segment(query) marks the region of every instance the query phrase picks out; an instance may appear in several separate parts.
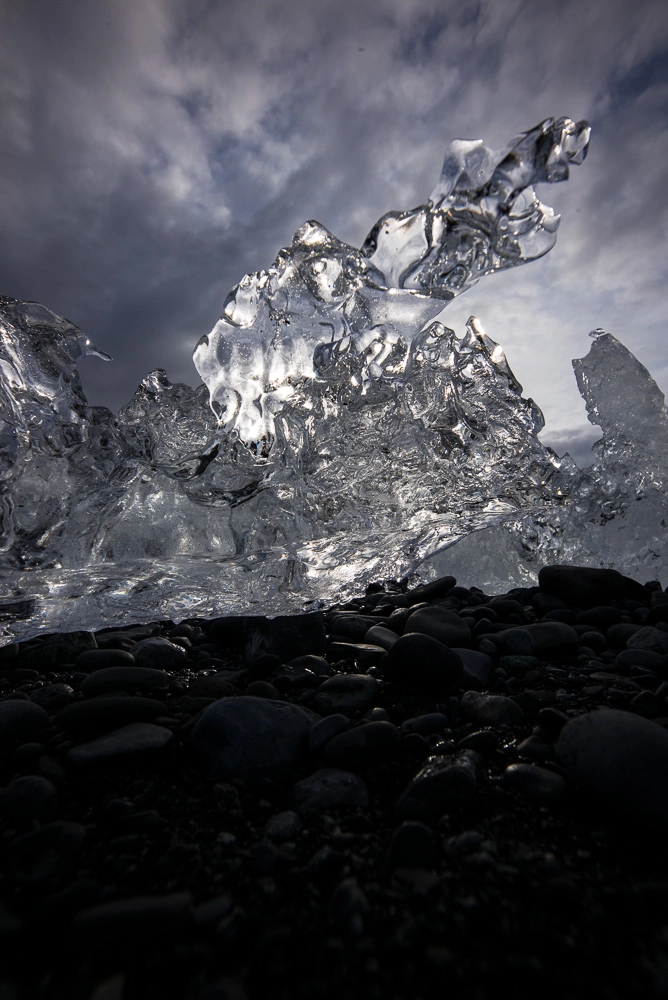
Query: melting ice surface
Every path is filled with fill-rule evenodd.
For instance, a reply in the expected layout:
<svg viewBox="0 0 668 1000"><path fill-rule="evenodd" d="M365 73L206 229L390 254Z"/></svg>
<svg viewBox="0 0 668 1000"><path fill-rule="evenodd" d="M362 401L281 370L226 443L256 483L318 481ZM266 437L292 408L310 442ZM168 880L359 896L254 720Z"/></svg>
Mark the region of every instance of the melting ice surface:
<svg viewBox="0 0 668 1000"><path fill-rule="evenodd" d="M473 316L461 337L435 319L449 300L486 274L538 258L554 245L559 218L534 194L535 183L561 181L587 154L588 124L549 119L494 153L480 141L454 141L447 152L442 174L427 203L411 211L387 213L374 227L360 250L342 243L317 222L306 222L268 270L244 277L227 298L220 321L195 347L194 358L203 386L171 385L162 369L150 373L118 414L86 404L76 366L86 354L97 353L82 332L41 305L0 298L0 616L4 643L48 631L204 615L294 613L361 592L371 581L426 578L474 558L476 584L483 587L533 580L543 562L572 559L652 578L664 564L661 519L666 517L668 419L660 392L640 363L611 335L598 335L588 357L573 364L591 417L604 431L593 470L579 471L568 455L561 459L537 439L544 420L533 400L526 400L502 353Z"/></svg>

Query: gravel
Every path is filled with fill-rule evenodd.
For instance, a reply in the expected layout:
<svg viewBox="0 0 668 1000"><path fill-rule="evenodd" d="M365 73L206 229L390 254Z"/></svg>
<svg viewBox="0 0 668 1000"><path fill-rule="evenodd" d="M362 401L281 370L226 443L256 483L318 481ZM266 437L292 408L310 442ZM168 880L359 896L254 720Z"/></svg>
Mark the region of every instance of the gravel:
<svg viewBox="0 0 668 1000"><path fill-rule="evenodd" d="M167 996L193 1000L428 999L438 990L469 1000L487 1000L505 979L516 995L598 1000L668 998L668 855L668 596L655 581L646 586L615 573L568 566L543 568L539 585L494 595L459 587L451 576L414 589L392 582L336 608L283 619L243 618L191 619L47 636L4 650L0 659L0 996L18 1000L146 1000Z"/></svg>

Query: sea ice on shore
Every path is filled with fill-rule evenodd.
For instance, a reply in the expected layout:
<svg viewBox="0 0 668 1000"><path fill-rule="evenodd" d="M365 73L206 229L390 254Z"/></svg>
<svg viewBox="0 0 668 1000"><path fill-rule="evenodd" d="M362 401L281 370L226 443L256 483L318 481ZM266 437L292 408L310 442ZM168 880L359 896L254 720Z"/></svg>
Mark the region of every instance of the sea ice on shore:
<svg viewBox="0 0 668 1000"><path fill-rule="evenodd" d="M534 184L564 180L587 153L588 124L550 118L495 153L478 140L452 142L438 183L427 203L411 211L387 213L374 227L360 250L344 244L315 221L304 224L269 269L244 278L227 298L220 321L195 347L194 362L205 384L196 389L170 384L163 370L151 372L119 413L86 404L76 364L94 349L82 331L39 304L0 298L0 613L5 643L46 631L225 613L290 614L361 591L373 580L432 577L443 564L475 555L475 583L482 587L532 581L544 561L575 560L650 578L661 574L668 426L662 395L642 365L611 335L598 335L587 358L573 364L591 417L604 431L594 467L583 471L539 442L543 415L523 393L502 352L474 317L459 337L435 319L448 301L486 274L538 258L554 245L559 218L536 198Z"/></svg>

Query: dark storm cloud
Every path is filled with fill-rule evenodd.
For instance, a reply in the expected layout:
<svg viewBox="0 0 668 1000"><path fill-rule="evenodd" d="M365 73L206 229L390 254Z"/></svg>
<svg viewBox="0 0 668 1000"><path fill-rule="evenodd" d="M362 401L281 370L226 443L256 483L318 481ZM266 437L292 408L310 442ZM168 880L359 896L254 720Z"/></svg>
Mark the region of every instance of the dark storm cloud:
<svg viewBox="0 0 668 1000"><path fill-rule="evenodd" d="M494 147L553 113L591 118L594 129L590 156L568 184L541 190L540 196L564 214L558 246L544 261L483 282L449 309L444 319L457 328L474 311L504 348L527 393L538 399L548 419L544 440L583 447L589 432L569 361L587 351L586 331L600 325L619 335L665 386L668 382L662 342L666 297L665 249L668 134L666 127L668 20L664 4L648 0L572 0L552 3L433 0L230 2L147 0L62 0L57 4L25 0L6 11L0 45L3 133L1 172L4 241L0 255L0 292L41 301L81 326L99 347L115 355L115 364L87 361L81 370L90 400L118 407L150 369L164 366L173 380L197 381L190 357L195 342L215 321L227 292L246 271L266 266L305 218L317 218L340 237L358 245L376 218L389 208L411 207L426 199L438 175L446 142L455 136L482 137Z"/></svg>

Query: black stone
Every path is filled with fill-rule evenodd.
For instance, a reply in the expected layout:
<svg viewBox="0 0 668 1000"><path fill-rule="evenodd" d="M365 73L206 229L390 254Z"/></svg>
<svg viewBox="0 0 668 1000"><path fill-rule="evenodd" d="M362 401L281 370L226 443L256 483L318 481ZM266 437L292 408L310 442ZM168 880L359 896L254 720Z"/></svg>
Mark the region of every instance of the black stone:
<svg viewBox="0 0 668 1000"><path fill-rule="evenodd" d="M334 736L323 748L323 758L328 765L340 768L363 769L380 763L392 755L400 742L399 730L391 723L383 721L365 723Z"/></svg>
<svg viewBox="0 0 668 1000"><path fill-rule="evenodd" d="M121 649L99 648L87 650L77 656L74 662L76 669L85 672L90 672L101 669L114 666L123 666L134 665L135 659L131 653Z"/></svg>
<svg viewBox="0 0 668 1000"><path fill-rule="evenodd" d="M425 601L427 602L447 596L450 591L456 586L456 578L452 576L445 576L429 583L420 585L405 594L410 605Z"/></svg>
<svg viewBox="0 0 668 1000"><path fill-rule="evenodd" d="M463 674L463 666L461 658L449 648L435 638L419 633L403 635L384 656L380 665L384 677L388 680L404 686L411 690L433 693L446 694L456 689Z"/></svg>
<svg viewBox="0 0 668 1000"><path fill-rule="evenodd" d="M539 584L541 591L565 601L568 606L577 606L583 608L590 608L616 600L635 599L642 601L647 601L649 594L643 586L613 569L603 569L562 565L550 565L542 568L539 573Z"/></svg>
<svg viewBox="0 0 668 1000"><path fill-rule="evenodd" d="M468 647L471 642L471 632L469 627L458 614L445 608L434 606L428 606L417 610L410 616L404 630L404 636L411 633L420 633L431 637L449 647Z"/></svg>
<svg viewBox="0 0 668 1000"><path fill-rule="evenodd" d="M169 675L163 671L146 667L134 666L120 666L100 669L88 675L82 683L80 689L87 697L121 691L132 693L139 691L143 692L167 688L170 680Z"/></svg>
<svg viewBox="0 0 668 1000"><path fill-rule="evenodd" d="M113 695L88 699L73 704L61 710L54 719L58 728L73 736L94 736L133 722L150 722L159 716L167 714L167 709L163 702L150 698L138 696L130 697Z"/></svg>

